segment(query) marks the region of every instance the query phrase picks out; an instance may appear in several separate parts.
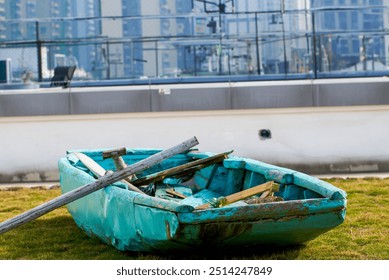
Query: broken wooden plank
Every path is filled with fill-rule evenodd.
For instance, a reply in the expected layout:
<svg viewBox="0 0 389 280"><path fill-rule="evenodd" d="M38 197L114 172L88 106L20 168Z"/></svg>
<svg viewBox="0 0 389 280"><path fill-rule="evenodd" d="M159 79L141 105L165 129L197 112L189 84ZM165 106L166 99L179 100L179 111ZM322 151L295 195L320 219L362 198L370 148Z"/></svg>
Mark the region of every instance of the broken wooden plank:
<svg viewBox="0 0 389 280"><path fill-rule="evenodd" d="M274 183L275 182L271 181L266 183L235 193L225 197L221 197L215 200L215 205L216 207L220 207L239 201L250 197L273 189L273 185ZM211 203L206 203L195 207L195 210L203 210L213 206L212 205Z"/></svg>
<svg viewBox="0 0 389 280"><path fill-rule="evenodd" d="M188 197L187 196L179 192L178 192L173 189L166 189L166 191L165 189L166 193L177 197L180 198L184 199Z"/></svg>
<svg viewBox="0 0 389 280"><path fill-rule="evenodd" d="M232 151L222 153L218 154L205 158L193 161L185 164L168 169L131 181L132 184L136 186L146 185L151 183L160 181L165 178L174 176L179 177L189 174L213 164L218 163L222 161L227 158Z"/></svg>

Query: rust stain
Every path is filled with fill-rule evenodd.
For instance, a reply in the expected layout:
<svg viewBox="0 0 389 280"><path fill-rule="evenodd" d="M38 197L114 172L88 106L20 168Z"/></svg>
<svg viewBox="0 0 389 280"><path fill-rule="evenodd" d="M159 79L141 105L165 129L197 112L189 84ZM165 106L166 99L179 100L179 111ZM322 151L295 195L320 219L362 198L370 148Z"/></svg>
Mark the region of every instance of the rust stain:
<svg viewBox="0 0 389 280"><path fill-rule="evenodd" d="M168 221L165 221L166 236L168 240L171 240L172 239L170 225Z"/></svg>
<svg viewBox="0 0 389 280"><path fill-rule="evenodd" d="M199 235L201 240L203 240L207 243L215 245L215 243L224 242L228 239L233 238L237 238L243 234L248 233L252 230L252 223L230 222L222 222L220 223L208 223L199 225L200 229Z"/></svg>

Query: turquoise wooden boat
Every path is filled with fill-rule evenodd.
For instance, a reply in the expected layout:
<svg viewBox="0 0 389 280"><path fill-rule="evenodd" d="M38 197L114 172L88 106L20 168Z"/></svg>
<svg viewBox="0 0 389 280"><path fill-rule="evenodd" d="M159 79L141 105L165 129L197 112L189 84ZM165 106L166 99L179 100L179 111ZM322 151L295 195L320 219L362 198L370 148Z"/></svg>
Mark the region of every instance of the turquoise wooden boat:
<svg viewBox="0 0 389 280"><path fill-rule="evenodd" d="M118 182L69 204L68 209L76 224L90 236L96 236L106 243L112 245L120 250L137 251L165 251L197 249L203 247L240 247L261 245L280 246L302 243L313 239L339 225L344 221L346 210L346 192L317 178L292 170L245 158L235 157L230 155L213 164L188 170L179 176L169 176L149 185L156 189L153 196L129 190L127 184ZM65 193L92 182L97 179L72 151L68 151L66 156L59 160L60 182L62 190ZM270 194L279 199L262 200L257 197L246 200L241 200L221 207L211 206L199 211L198 206L207 203L211 204L221 197L228 197L232 194L246 190L272 180L278 186L278 190ZM166 169L214 156L214 154L192 150L187 153L173 156L136 176L141 179ZM103 149L78 151L92 159L106 170L115 170L113 159L102 159ZM127 149L123 159L129 165L160 151L148 149ZM182 197L170 193L172 189Z"/></svg>

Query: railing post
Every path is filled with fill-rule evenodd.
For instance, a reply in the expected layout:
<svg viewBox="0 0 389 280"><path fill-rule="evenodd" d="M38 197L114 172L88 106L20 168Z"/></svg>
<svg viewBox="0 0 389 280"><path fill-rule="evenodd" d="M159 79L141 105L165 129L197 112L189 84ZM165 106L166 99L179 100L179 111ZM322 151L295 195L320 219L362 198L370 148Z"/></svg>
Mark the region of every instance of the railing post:
<svg viewBox="0 0 389 280"><path fill-rule="evenodd" d="M39 25L39 21L37 21L35 22L36 36L37 54L38 77L38 81L41 82L43 81L43 77L42 60L42 43L40 39Z"/></svg>
<svg viewBox="0 0 389 280"><path fill-rule="evenodd" d="M158 42L159 41L155 40L155 49L156 65L156 78L160 77L159 76L159 61L158 46ZM165 71L164 67L162 70L162 73L164 73L164 69ZM163 66L163 64L162 62L162 68Z"/></svg>
<svg viewBox="0 0 389 280"><path fill-rule="evenodd" d="M258 39L259 41L258 34L258 14L259 13L255 12L255 24L256 42L256 56L257 70L257 74L260 75L261 75L261 66L260 57L259 48L259 44Z"/></svg>
<svg viewBox="0 0 389 280"><path fill-rule="evenodd" d="M286 42L285 26L284 11L284 1L282 1L281 13L282 25L283 43L283 47L284 55L283 53L284 63L284 71L285 77L288 73L287 57Z"/></svg>
<svg viewBox="0 0 389 280"><path fill-rule="evenodd" d="M318 75L317 55L317 45L316 38L315 21L315 13L316 12L312 11L312 17L311 15L312 21L312 44L313 44L312 48L313 62L314 74L314 78L317 79Z"/></svg>
<svg viewBox="0 0 389 280"><path fill-rule="evenodd" d="M110 61L110 49L109 42L107 39L106 44L106 55L107 69L106 76L107 80L110 80L111 79L110 66L111 68Z"/></svg>

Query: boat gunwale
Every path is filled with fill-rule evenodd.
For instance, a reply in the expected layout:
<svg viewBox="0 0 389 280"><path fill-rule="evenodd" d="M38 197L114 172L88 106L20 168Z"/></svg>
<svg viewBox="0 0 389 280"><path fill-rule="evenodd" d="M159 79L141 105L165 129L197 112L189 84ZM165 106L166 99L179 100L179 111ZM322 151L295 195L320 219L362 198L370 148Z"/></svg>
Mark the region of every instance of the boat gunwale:
<svg viewBox="0 0 389 280"><path fill-rule="evenodd" d="M304 199L287 201L273 202L257 204L253 204L234 206L228 206L220 208L211 208L204 210L195 211L188 213L178 213L177 216L180 223L185 224L219 222L242 222L255 220L274 219L293 217L299 217L333 212L342 215L346 209L346 201L342 199L338 200L332 200L328 198L312 198L310 199Z"/></svg>
<svg viewBox="0 0 389 280"><path fill-rule="evenodd" d="M276 204L276 207L282 206L282 209L291 208L287 211L297 211L296 206L301 208L300 215L307 211L315 211L309 209L321 204L325 201L334 205L334 211L340 211L346 207L346 193L334 186L317 178L295 171L285 168L276 166L255 160L233 156L228 159L224 160L223 165L229 168L233 168L234 164L250 171L264 175L267 181L273 180L277 183L283 184L286 180L289 183L293 183L300 187L317 192L325 198L313 198L301 199L279 202L272 202L252 205L236 206L232 206L220 208L212 208L201 211L194 211L194 207L177 202L157 197L151 197L147 195L131 192L127 195L131 197L130 201L136 204L179 213L179 217L184 221L187 219L195 219L198 213L207 212L208 216L218 215L222 217L221 213L235 211L235 212L244 211L262 211L272 209ZM160 150L157 149L127 149L129 152L128 156L134 155L145 156L150 155ZM94 179L92 175L76 167L68 157L73 151L67 151L67 156L59 160L75 169L74 171L82 173ZM80 152L87 152L88 155L100 155L103 149L96 149L94 150L77 150ZM196 152L195 157L207 157L213 154L206 152ZM113 191L116 188L129 192L119 186L111 185L106 187L107 192L111 186ZM192 154L179 154L178 156L192 157ZM273 211L274 215L279 211ZM193 214L192 218L187 218Z"/></svg>
<svg viewBox="0 0 389 280"><path fill-rule="evenodd" d="M327 197L335 199L345 199L347 196L346 192L320 179L301 172L263 162L258 160L230 155L229 158L223 161L223 166L236 169L241 168L264 175L267 181L274 181L280 184L294 184L318 193L324 197ZM126 148L127 153L125 157L138 156L142 157L151 155L162 150L160 149L139 148L131 149ZM216 154L209 152L201 152L196 149L190 149L188 152L176 155L172 158L178 159L181 158L202 158L211 156ZM73 152L77 151L78 152L85 153L89 156L101 155L105 149L82 149L78 150L69 150L65 152L69 155Z"/></svg>

